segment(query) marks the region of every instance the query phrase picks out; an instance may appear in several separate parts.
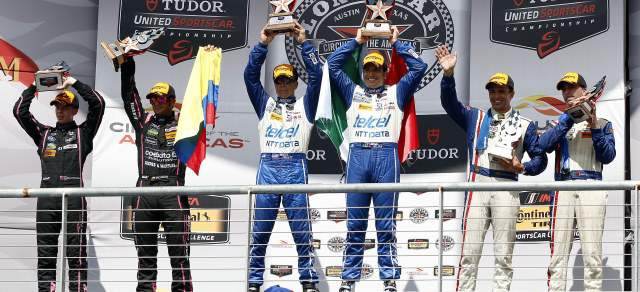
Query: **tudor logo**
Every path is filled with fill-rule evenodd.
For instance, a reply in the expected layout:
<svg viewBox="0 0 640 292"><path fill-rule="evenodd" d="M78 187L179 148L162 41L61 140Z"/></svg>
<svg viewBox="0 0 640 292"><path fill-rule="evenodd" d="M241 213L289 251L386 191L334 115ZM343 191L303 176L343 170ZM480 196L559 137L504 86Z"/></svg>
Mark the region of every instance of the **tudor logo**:
<svg viewBox="0 0 640 292"><path fill-rule="evenodd" d="M440 129L438 128L429 128L427 132L427 139L430 145L433 145L438 144L438 143L440 139Z"/></svg>
<svg viewBox="0 0 640 292"><path fill-rule="evenodd" d="M345 42L355 37L358 29L362 27L367 17L367 9L363 1L311 0L303 0L293 12L295 17L308 32L310 41L317 47L320 57L324 60ZM454 22L445 2L441 0L421 0L419 1L396 1L393 12L389 19L392 23L397 24L400 31L399 41L413 45L414 51L420 53L424 56L431 56L435 48L440 45L446 45L451 51L454 43ZM302 79L307 82L307 76L301 56L301 46L297 45L292 37L286 36L285 41L287 55L291 64L295 66ZM428 63L428 70L420 84L418 90L430 83L442 71L441 67L437 66L435 58L424 58ZM388 57L391 51L391 43L387 40L372 39L367 46L385 51Z"/></svg>
<svg viewBox="0 0 640 292"><path fill-rule="evenodd" d="M134 34L137 31L161 27L165 29L165 34L155 42L149 51L167 57L168 64L173 65L195 58L199 46L215 43L225 52L243 48L247 45L247 40L249 5L250 0L146 0L142 1L126 0L120 0L118 31L118 40Z"/></svg>
<svg viewBox="0 0 640 292"><path fill-rule="evenodd" d="M146 6L149 11L153 12L157 9L158 5L158 0L146 0Z"/></svg>
<svg viewBox="0 0 640 292"><path fill-rule="evenodd" d="M491 0L491 41L496 43L533 50L537 53L538 57L542 59L557 51L578 43L605 32L609 29L609 0L529 0L525 1L521 0L508 1L502 0Z"/></svg>

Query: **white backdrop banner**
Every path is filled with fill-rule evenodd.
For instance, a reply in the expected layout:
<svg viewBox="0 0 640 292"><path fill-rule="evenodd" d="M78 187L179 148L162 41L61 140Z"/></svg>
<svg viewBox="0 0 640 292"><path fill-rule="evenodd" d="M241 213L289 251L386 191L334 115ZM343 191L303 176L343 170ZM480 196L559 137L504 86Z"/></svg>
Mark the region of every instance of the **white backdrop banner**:
<svg viewBox="0 0 640 292"><path fill-rule="evenodd" d="M489 105L489 98L484 86L491 75L497 72L506 72L514 78L516 94L510 104L525 116L538 122L540 132L547 129L550 122L555 121L564 110L564 103L560 92L555 89L556 82L568 71L581 72L590 87L603 76L607 75L607 89L598 104L598 116L609 120L613 123L617 152L616 160L604 167L603 180L623 180L625 155L624 76L624 1L591 0L587 1L558 0L554 1L509 1L491 0L489 5L483 1L474 2L472 7L470 100L472 106L487 109ZM521 195L521 215L518 225L518 240L513 257L514 281L511 287L513 291L536 290L546 290L547 268L550 256L548 241L548 196L538 196L532 207L527 192ZM623 257L621 253L624 236L624 221L623 215L624 192L612 191L609 196L603 246L604 260L604 290L617 291L622 289ZM579 241L575 242L569 264L574 267L569 271L567 287L574 291L584 290L582 264ZM491 279L493 272L492 245L486 243L480 265L479 279ZM554 154L550 154L547 169L543 174L533 177L520 177L524 181L553 181ZM481 281L478 290L491 290L492 281ZM605 54L599 54L603 49L603 44L607 44ZM485 242L491 242L492 235L488 234ZM544 214L540 216L525 216L528 214Z"/></svg>
<svg viewBox="0 0 640 292"><path fill-rule="evenodd" d="M142 95L154 82L167 81L175 87L179 97L184 90L198 45L211 44L223 47L222 75L216 132L207 138L208 150L199 177L188 171L186 185L223 185L254 184L259 156L257 120L244 89L242 74L251 48L258 40L260 30L266 21L268 1L229 0L218 1L222 7L218 10L188 12L174 2L100 1L98 40L112 41L148 27L164 26L168 31L150 52L136 58L138 88ZM457 260L462 194L446 193L445 243L439 244L437 236L438 194L419 194L402 193L401 197L398 227L399 262L404 268L399 291L426 291L436 288L437 252L441 244L445 254L445 289L452 289ZM207 200L191 200L194 235L213 234L213 239L195 245L191 252L195 290L212 289L228 291L245 291L243 283L246 276L248 201L246 195L229 194ZM401 39L412 41L431 69L415 95L418 114L443 113L439 103L439 84L435 81L440 71L432 52L436 44L444 44L453 49L468 51L470 0L423 0L419 1L398 1L391 20L402 27ZM121 108L119 73L115 73L109 60L98 57L95 82L109 102L103 125L96 139L93 187L134 186L136 178L135 137ZM107 291L132 290L135 286L135 249L127 234L128 226L113 223L128 218L128 198L101 198L90 200L94 207L89 217L100 268L110 267L100 273L101 288ZM463 133L446 117L438 115L419 117L422 147L413 154L414 161L403 169L402 181L463 181L466 156ZM318 47L323 62L342 41L353 37L365 16L366 9L361 1L306 1L297 2L294 15L307 30L309 37ZM341 241L346 237L346 222L340 218L345 210L344 194L313 194L310 201L316 221L313 226L316 243L316 268L320 275L322 291L337 290L342 259ZM299 291L296 254L288 224L281 220L276 223L267 256L264 287L278 284ZM343 168L327 139L315 133L308 154L311 183L339 183ZM302 72L299 50L289 38L280 36L274 40L264 67L263 78L267 92L274 92L270 76L271 68L280 63L292 63ZM374 247L366 250L366 279L357 288L366 290L379 289L382 284L378 279ZM170 275L166 249L161 245L159 289L169 290ZM210 218L230 218L230 225L213 224ZM211 19L215 17L226 22L193 22L194 19ZM468 58L462 57L461 72L468 71ZM375 239L374 224L369 224L368 239ZM228 212L208 212L228 205ZM298 96L304 95L304 85L297 89ZM300 75L306 83L306 73Z"/></svg>

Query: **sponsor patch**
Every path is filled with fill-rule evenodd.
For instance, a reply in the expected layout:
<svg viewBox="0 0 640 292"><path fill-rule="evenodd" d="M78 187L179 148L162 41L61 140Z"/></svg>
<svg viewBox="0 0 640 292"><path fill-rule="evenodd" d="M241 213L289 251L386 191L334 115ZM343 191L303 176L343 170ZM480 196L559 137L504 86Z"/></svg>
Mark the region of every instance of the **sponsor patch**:
<svg viewBox="0 0 640 292"><path fill-rule="evenodd" d="M330 238L327 244L329 250L335 253L341 253L344 251L345 247L346 241L343 237L336 236L331 238Z"/></svg>
<svg viewBox="0 0 640 292"><path fill-rule="evenodd" d="M441 268L443 268L443 271L442 276L452 276L455 274L455 270L454 266L449 265L445 265ZM434 276L438 276L438 266L434 266L433 270L434 272Z"/></svg>
<svg viewBox="0 0 640 292"><path fill-rule="evenodd" d="M436 247L444 252L448 251L452 249L454 245L454 241L452 237L447 235L443 235L442 239L442 243L439 238L436 242Z"/></svg>
<svg viewBox="0 0 640 292"><path fill-rule="evenodd" d="M328 277L340 277L342 272L342 266L327 266L325 270L325 275Z"/></svg>
<svg viewBox="0 0 640 292"><path fill-rule="evenodd" d="M409 239L408 242L408 249L428 249L429 247L429 240L427 239Z"/></svg>
<svg viewBox="0 0 640 292"><path fill-rule="evenodd" d="M426 209L424 208L414 208L410 213L410 217L412 222L416 224L421 224L425 222L428 218L428 213Z"/></svg>
<svg viewBox="0 0 640 292"><path fill-rule="evenodd" d="M456 209L443 209L443 221L445 221L445 222L449 220L457 218L456 217ZM435 210L435 218L440 218L439 213L440 210Z"/></svg>
<svg viewBox="0 0 640 292"><path fill-rule="evenodd" d="M279 277L282 277L290 275L293 273L293 269L292 265L271 265L270 268L270 273Z"/></svg>
<svg viewBox="0 0 640 292"><path fill-rule="evenodd" d="M337 223L343 221L345 221L347 218L347 211L341 211L327 211L327 219L333 221Z"/></svg>

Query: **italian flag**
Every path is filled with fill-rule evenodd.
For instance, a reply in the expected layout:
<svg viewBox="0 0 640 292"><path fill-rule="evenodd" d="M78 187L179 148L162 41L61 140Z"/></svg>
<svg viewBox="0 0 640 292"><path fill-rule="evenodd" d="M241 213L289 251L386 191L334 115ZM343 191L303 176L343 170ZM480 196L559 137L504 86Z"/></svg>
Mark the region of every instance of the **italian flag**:
<svg viewBox="0 0 640 292"><path fill-rule="evenodd" d="M326 63L323 68L323 77L316 117L316 126L328 136L335 148L339 151L341 159L346 162L348 158L349 142L347 132L346 108L343 102L337 87L332 84L329 75L328 65ZM402 126L399 140L398 141L398 152L402 164L406 161L410 152L419 148L419 141L414 98L411 97L410 102L405 106ZM396 84L405 75L408 70L404 61L397 53L395 48L392 53L391 63L385 84L390 85ZM344 72L352 79L355 84L361 84L361 63L360 58L361 54L361 50L356 50L350 59L348 59L343 68Z"/></svg>

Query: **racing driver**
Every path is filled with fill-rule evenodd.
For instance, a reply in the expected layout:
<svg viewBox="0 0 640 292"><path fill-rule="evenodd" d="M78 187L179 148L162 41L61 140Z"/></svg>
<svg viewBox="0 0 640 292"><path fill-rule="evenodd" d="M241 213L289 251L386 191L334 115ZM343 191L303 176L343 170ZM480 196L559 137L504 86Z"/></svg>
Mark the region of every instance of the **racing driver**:
<svg viewBox="0 0 640 292"><path fill-rule="evenodd" d="M135 131L138 162L138 187L157 186L183 186L185 178L185 165L178 160L174 147L177 125L177 116L173 109L176 101L175 89L166 82L155 83L146 96L153 108L153 113L145 113L135 82L135 63L132 57L128 57L122 65L121 80L121 88L125 111ZM172 292L193 292L191 278L189 257L190 251L190 209L187 195L139 196L135 198L133 217L134 238L138 255L137 292L156 291L157 269L157 241L160 222L163 224L172 271Z"/></svg>
<svg viewBox="0 0 640 292"><path fill-rule="evenodd" d="M394 183L400 180L400 163L397 147L405 106L410 101L428 68L410 45L397 41L399 33L397 27L392 27L393 32L390 42L392 46L408 65L409 71L396 85L388 86L384 84L388 71L388 64L383 54L378 51L370 51L362 60L364 86L356 84L343 70L344 65L353 52L369 41L369 37L362 37L362 29L358 30L356 38L344 44L328 58L329 75L338 88L347 110L348 137L350 141L346 175L346 183ZM361 278L365 237L368 223L369 205L373 202L378 243L378 254L379 276L384 282L384 292L396 292L395 280L400 278L401 270L397 260L395 229L395 215L398 204L398 192L380 192L376 193L347 193L347 227L348 231L343 259L342 282L339 292L353 291L356 282Z"/></svg>
<svg viewBox="0 0 640 292"><path fill-rule="evenodd" d="M257 176L257 184L307 184L307 160L306 155L318 101L322 71L316 49L306 39L306 30L297 23L294 31L289 33L302 47L302 55L308 75L306 93L302 100L296 100L295 91L298 86L298 73L292 65L284 64L276 66L273 71L273 80L277 97L271 97L265 90L260 82L261 69L268 52L268 46L274 38L275 34L262 29L261 40L252 50L244 74L245 85L251 102L259 119L258 127L259 131L261 152L260 164ZM265 267L265 253L281 201L285 209L297 250L299 277L304 292L317 292L316 284L318 280L314 267L312 237L309 209L308 194L257 194L255 198L255 210L250 251L249 292L258 292L263 282L263 274Z"/></svg>
<svg viewBox="0 0 640 292"><path fill-rule="evenodd" d="M546 169L547 158L545 153L538 145L537 127L533 122L521 116L519 112L511 107L510 102L515 94L513 78L505 73L495 73L485 85L491 106L487 111L466 106L459 102L455 86L454 71L458 56L443 46L436 48L436 56L444 74L441 83L441 104L447 113L467 134L469 165L468 182L485 182L518 181L518 174L537 175ZM495 258L494 291L504 292L509 291L513 274L511 262L516 236L516 221L520 206L519 191L490 191L488 192L468 192L465 197L465 207L463 219L463 230L462 253L460 260L456 291L475 291L479 262L482 252L484 238L490 223L493 229L494 252ZM521 163L525 150L530 157L530 161ZM511 155L510 160L504 157Z"/></svg>
<svg viewBox="0 0 640 292"><path fill-rule="evenodd" d="M82 174L85 160L93 148L93 140L101 123L105 107L104 99L87 85L68 75L63 77L63 88L70 86L90 105L86 121L79 125L73 120L79 109L78 97L71 90L61 90L50 104L55 106L56 125L53 127L39 123L29 110L36 92L36 86L32 85L24 91L14 107L14 115L20 125L33 140L37 147L37 152L40 157L42 173L40 188L75 187L83 187ZM56 268L58 248L58 236L61 229L62 207L62 199L58 197L39 197L37 201L36 225L38 264L38 292L56 292ZM67 251L69 271L69 291L87 291L86 235L87 205L84 197L68 197L67 210Z"/></svg>

